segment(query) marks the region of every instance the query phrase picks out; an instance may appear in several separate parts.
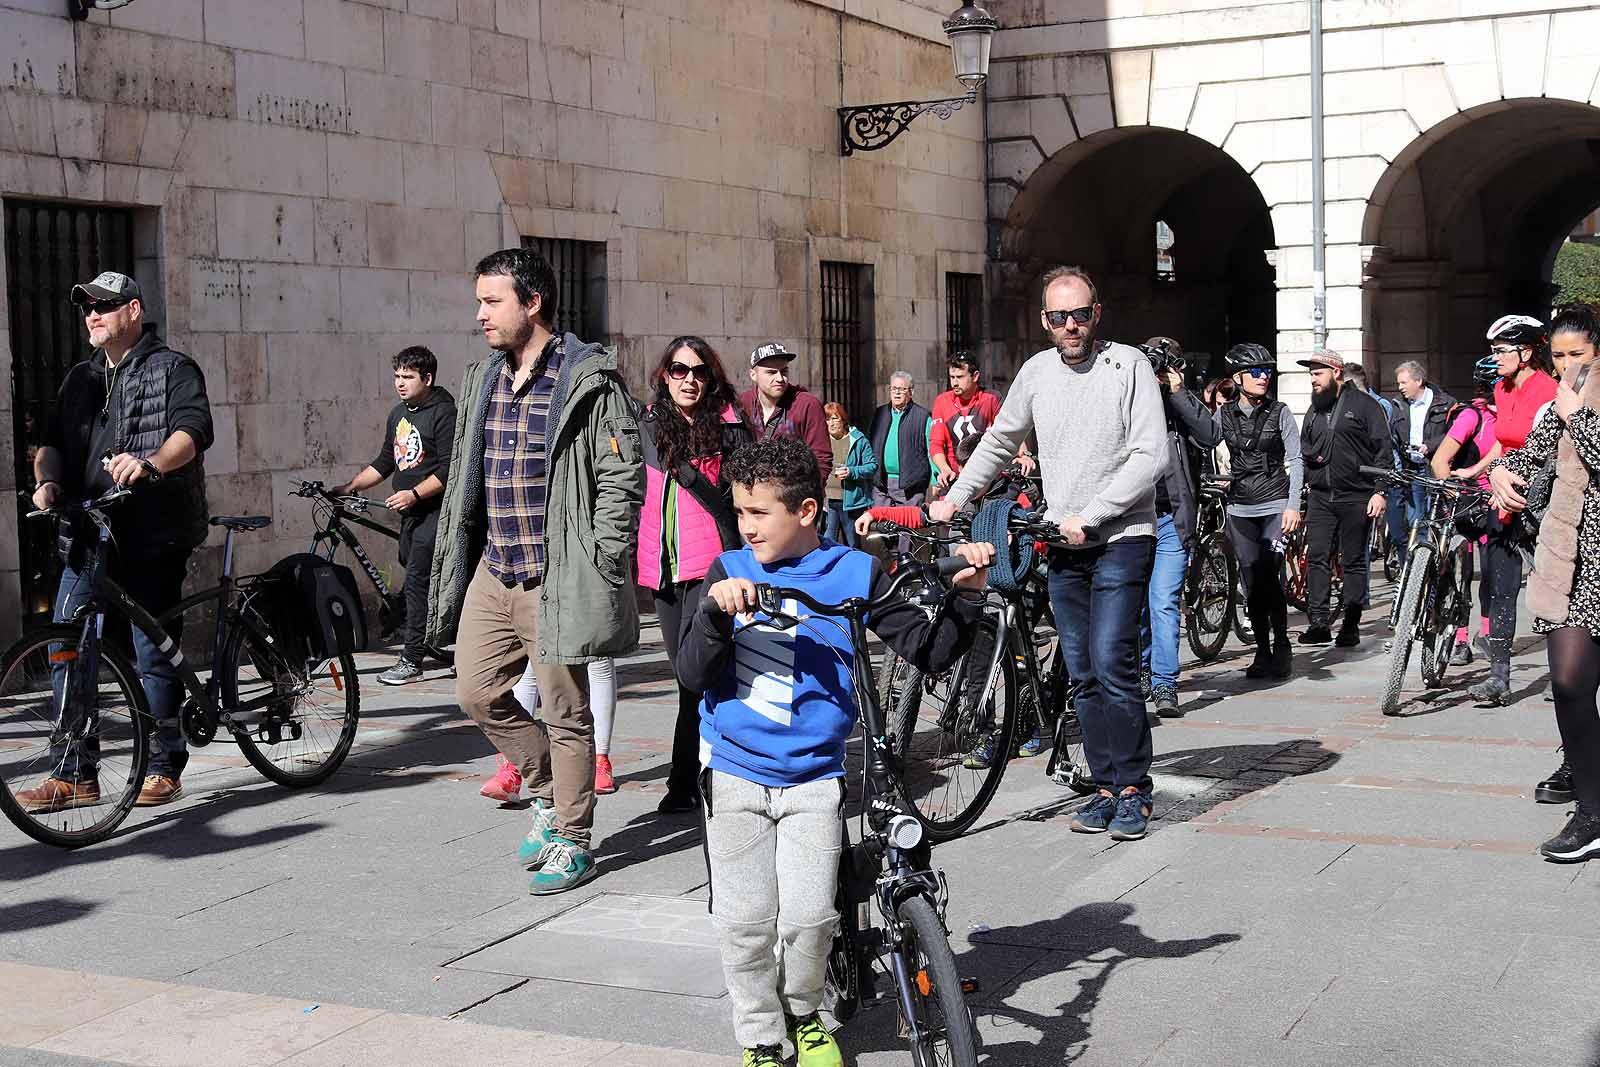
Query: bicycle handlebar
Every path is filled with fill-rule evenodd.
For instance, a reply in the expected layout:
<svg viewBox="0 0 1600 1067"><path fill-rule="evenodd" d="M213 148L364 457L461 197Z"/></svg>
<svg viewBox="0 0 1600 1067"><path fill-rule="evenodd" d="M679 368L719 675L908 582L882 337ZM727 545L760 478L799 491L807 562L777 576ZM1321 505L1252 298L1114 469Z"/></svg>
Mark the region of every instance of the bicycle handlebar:
<svg viewBox="0 0 1600 1067"><path fill-rule="evenodd" d="M31 511L26 514L26 518L60 517L70 513L87 513L99 511L132 495L132 490L124 486L110 491L95 499L81 504L74 504L58 502L53 508Z"/></svg>
<svg viewBox="0 0 1600 1067"><path fill-rule="evenodd" d="M873 598L853 597L837 603L829 603L818 600L803 590L760 583L756 585L757 609L771 617L790 618L782 609L782 601L791 599L817 613L827 615L841 615L851 618L863 617L875 609L899 599L899 588L916 572L930 570L946 581L972 566L963 556L949 556L915 568L908 568L895 575L883 595ZM700 611L719 614L722 609L712 597L704 596L700 603Z"/></svg>
<svg viewBox="0 0 1600 1067"><path fill-rule="evenodd" d="M288 495L311 499L322 499L353 513L365 513L373 507L386 508L385 503L355 494L336 495L329 492L320 481L301 480L291 482L295 486Z"/></svg>
<svg viewBox="0 0 1600 1067"><path fill-rule="evenodd" d="M1427 489L1461 495L1486 497L1491 494L1479 486L1454 480L1443 480L1426 476L1364 465L1358 469L1361 473L1375 476L1396 485L1420 485Z"/></svg>

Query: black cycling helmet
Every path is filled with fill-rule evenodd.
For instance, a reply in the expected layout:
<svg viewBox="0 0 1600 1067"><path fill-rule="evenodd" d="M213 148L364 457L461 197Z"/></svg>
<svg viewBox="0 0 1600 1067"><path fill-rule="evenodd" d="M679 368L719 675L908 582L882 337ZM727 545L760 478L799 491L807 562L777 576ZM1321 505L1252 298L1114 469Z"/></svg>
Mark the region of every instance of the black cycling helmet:
<svg viewBox="0 0 1600 1067"><path fill-rule="evenodd" d="M1500 381L1502 376L1499 370L1499 362L1497 357L1490 355L1481 358L1475 362L1472 375L1474 382L1480 385L1492 385Z"/></svg>
<svg viewBox="0 0 1600 1067"><path fill-rule="evenodd" d="M1277 360L1262 344L1247 342L1232 346L1226 353L1226 361L1230 372L1244 371L1254 368L1263 368L1275 370L1277 366Z"/></svg>

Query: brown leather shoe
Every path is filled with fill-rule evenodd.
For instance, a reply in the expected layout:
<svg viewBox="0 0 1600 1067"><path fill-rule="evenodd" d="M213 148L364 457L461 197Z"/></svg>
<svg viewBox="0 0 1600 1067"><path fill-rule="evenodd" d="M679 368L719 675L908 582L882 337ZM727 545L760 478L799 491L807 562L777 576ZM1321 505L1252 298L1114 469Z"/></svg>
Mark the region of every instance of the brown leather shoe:
<svg viewBox="0 0 1600 1067"><path fill-rule="evenodd" d="M15 798L27 813L42 814L97 804L100 800L100 791L97 780L91 778L76 783L49 776L37 787L17 793Z"/></svg>
<svg viewBox="0 0 1600 1067"><path fill-rule="evenodd" d="M162 775L150 775L145 778L143 786L135 802L136 806L158 806L172 802L182 797L183 791L178 780Z"/></svg>

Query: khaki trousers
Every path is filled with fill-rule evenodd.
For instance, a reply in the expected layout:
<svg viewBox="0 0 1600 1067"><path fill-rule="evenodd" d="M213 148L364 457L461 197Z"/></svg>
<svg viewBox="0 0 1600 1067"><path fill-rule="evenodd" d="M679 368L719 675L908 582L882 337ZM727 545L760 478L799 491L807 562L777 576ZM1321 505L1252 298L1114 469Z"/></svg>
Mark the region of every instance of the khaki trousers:
<svg viewBox="0 0 1600 1067"><path fill-rule="evenodd" d="M594 737L586 667L535 663L535 673L541 700L539 719L530 716L512 692L536 650L540 593L537 582L507 587L480 562L464 597L455 649L458 703L502 754L516 766L535 797L553 805L557 817L553 833L583 847L590 847L594 805Z"/></svg>

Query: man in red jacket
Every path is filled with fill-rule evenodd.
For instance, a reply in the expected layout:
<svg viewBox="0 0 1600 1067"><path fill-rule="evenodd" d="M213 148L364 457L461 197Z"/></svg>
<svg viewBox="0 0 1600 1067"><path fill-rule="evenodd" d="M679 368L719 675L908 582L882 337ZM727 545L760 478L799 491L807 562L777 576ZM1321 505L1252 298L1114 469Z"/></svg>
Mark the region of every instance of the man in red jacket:
<svg viewBox="0 0 1600 1067"><path fill-rule="evenodd" d="M950 389L936 397L933 404L930 443L930 456L935 474L931 496L940 496L958 477L963 465L957 451L961 441L969 437L980 437L994 422L1001 408L1001 400L997 395L981 388L979 363L976 356L967 350L953 352L947 361ZM1035 466L1025 447L1017 453L1024 473L1031 473Z"/></svg>
<svg viewBox="0 0 1600 1067"><path fill-rule="evenodd" d="M750 375L755 387L739 395L740 406L759 439L791 437L807 445L816 457L824 484L833 468L832 448L826 425L826 418L820 401L802 387L791 383L789 370L796 354L788 351L779 343L773 342L757 347L750 355Z"/></svg>

